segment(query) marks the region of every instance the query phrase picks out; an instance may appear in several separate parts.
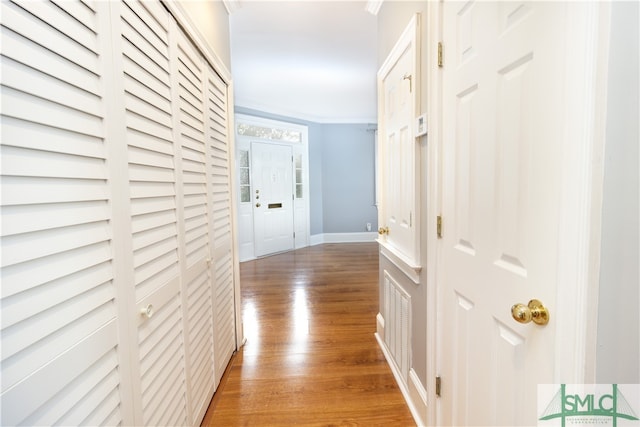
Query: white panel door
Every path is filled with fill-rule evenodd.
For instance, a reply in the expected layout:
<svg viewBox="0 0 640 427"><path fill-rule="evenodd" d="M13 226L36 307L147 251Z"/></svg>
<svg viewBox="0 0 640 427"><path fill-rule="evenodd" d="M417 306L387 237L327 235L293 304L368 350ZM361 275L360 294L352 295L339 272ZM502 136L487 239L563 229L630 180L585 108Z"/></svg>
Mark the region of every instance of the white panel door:
<svg viewBox="0 0 640 427"><path fill-rule="evenodd" d="M119 346L117 295L114 260L117 245L112 226L112 193L109 188L110 164L107 136L105 97L110 89L104 82L105 73L110 73L104 41L98 37L109 29L108 3L62 2L58 5L35 1L14 2L2 1L0 5L1 147L2 168L1 369L0 425L116 425L130 423L131 404L122 400L123 378L129 371L118 361L126 358Z"/></svg>
<svg viewBox="0 0 640 427"><path fill-rule="evenodd" d="M213 255L214 303L215 383L218 384L228 364L233 353L238 347L236 332L235 270L231 190L231 151L228 120L229 109L228 100L228 87L212 68L206 67L206 91L205 95L206 109L207 141L210 158L208 173L210 182L210 194L212 198L211 249Z"/></svg>
<svg viewBox="0 0 640 427"><path fill-rule="evenodd" d="M254 210L255 255L259 256L294 249L293 191L292 166L292 150L290 146L257 142L253 142L251 150L253 188L252 199Z"/></svg>
<svg viewBox="0 0 640 427"><path fill-rule="evenodd" d="M114 5L120 19L121 38L113 43L121 43L124 85L125 116L129 188L132 233L133 291L136 306L140 309L149 308L153 313L151 317L137 314L137 329L133 350L138 362L134 395L140 399L136 423L142 425L184 425L189 423L188 416L185 364L185 340L183 324L183 305L180 292L182 281L179 251L179 207L177 199L176 163L181 161L180 148L174 140L173 119L176 109L172 101L172 80L177 77L172 75L170 29L175 23L164 8L157 2L122 2Z"/></svg>
<svg viewBox="0 0 640 427"><path fill-rule="evenodd" d="M559 191L561 176L560 152L564 141L562 114L565 46L562 42L566 19L566 3L552 2L451 2L444 5L444 32L445 60L443 98L443 149L444 161L443 216L444 220L443 269L442 379L441 425L535 425L537 383L553 383L556 333L554 319L558 255ZM511 306L516 303L526 303L535 297L551 310L551 322L545 326L517 323L511 316Z"/></svg>
<svg viewBox="0 0 640 427"><path fill-rule="evenodd" d="M379 71L379 86L381 125L381 154L379 158L382 188L381 201L381 227L388 227L388 234L381 238L387 248L391 249L407 264L414 267L420 264L417 205L416 178L418 159L418 146L414 137L413 124L416 111L417 72L416 67L416 38L418 19L416 15L409 25Z"/></svg>

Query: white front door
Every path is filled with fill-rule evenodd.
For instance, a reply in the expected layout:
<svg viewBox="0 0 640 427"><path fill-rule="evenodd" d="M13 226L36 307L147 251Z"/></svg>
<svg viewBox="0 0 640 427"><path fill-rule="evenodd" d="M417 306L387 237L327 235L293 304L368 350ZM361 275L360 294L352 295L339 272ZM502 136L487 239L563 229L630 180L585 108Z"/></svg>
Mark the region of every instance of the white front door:
<svg viewBox="0 0 640 427"><path fill-rule="evenodd" d="M563 127L565 67L567 10L566 3L465 2L444 4L444 32L445 60L443 94L443 215L444 221L441 324L440 328L442 392L439 425L536 425L537 383L554 383L554 362L556 354L556 303L558 260L558 226L560 219L562 168L561 155L566 136ZM516 303L525 303L537 298L551 311L548 325L521 324L512 318L511 307Z"/></svg>
<svg viewBox="0 0 640 427"><path fill-rule="evenodd" d="M255 255L261 256L293 249L294 245L294 238L292 156L292 146L269 143L252 142L251 149L253 189L251 196L254 213Z"/></svg>

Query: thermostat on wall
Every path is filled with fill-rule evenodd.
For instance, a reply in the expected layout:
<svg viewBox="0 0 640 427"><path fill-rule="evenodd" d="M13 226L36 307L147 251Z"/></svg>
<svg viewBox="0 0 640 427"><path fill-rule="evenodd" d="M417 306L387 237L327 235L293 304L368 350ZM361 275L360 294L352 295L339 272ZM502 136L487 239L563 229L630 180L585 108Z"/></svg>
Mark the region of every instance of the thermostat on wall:
<svg viewBox="0 0 640 427"><path fill-rule="evenodd" d="M427 127L426 114L424 114L416 118L415 135L417 137L422 136L427 134Z"/></svg>

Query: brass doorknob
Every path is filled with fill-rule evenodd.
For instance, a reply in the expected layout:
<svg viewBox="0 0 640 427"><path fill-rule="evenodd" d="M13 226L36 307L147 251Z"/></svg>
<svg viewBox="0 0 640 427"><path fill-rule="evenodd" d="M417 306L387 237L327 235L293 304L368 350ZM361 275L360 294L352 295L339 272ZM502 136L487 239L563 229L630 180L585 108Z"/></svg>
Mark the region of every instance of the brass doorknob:
<svg viewBox="0 0 640 427"><path fill-rule="evenodd" d="M389 228L387 227L380 227L378 231L378 232L380 235L389 234Z"/></svg>
<svg viewBox="0 0 640 427"><path fill-rule="evenodd" d="M532 321L539 325L546 325L549 320L549 312L539 300L533 299L526 305L518 303L512 306L511 309L512 316L517 322L525 324Z"/></svg>
<svg viewBox="0 0 640 427"><path fill-rule="evenodd" d="M256 205L255 206L259 208L261 205L260 203L256 203Z"/></svg>

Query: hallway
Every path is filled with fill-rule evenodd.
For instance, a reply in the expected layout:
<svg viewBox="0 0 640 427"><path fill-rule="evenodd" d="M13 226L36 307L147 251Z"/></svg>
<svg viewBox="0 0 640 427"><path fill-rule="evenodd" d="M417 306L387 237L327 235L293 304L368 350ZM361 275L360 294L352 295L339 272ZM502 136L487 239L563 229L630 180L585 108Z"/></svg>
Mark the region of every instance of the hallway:
<svg viewBox="0 0 640 427"><path fill-rule="evenodd" d="M270 425L377 425L414 426L414 421L374 336L376 327L375 318L378 311L378 260L377 245L373 243L327 244L310 247L241 264L244 330L247 341L243 349L232 359L202 425Z"/></svg>

